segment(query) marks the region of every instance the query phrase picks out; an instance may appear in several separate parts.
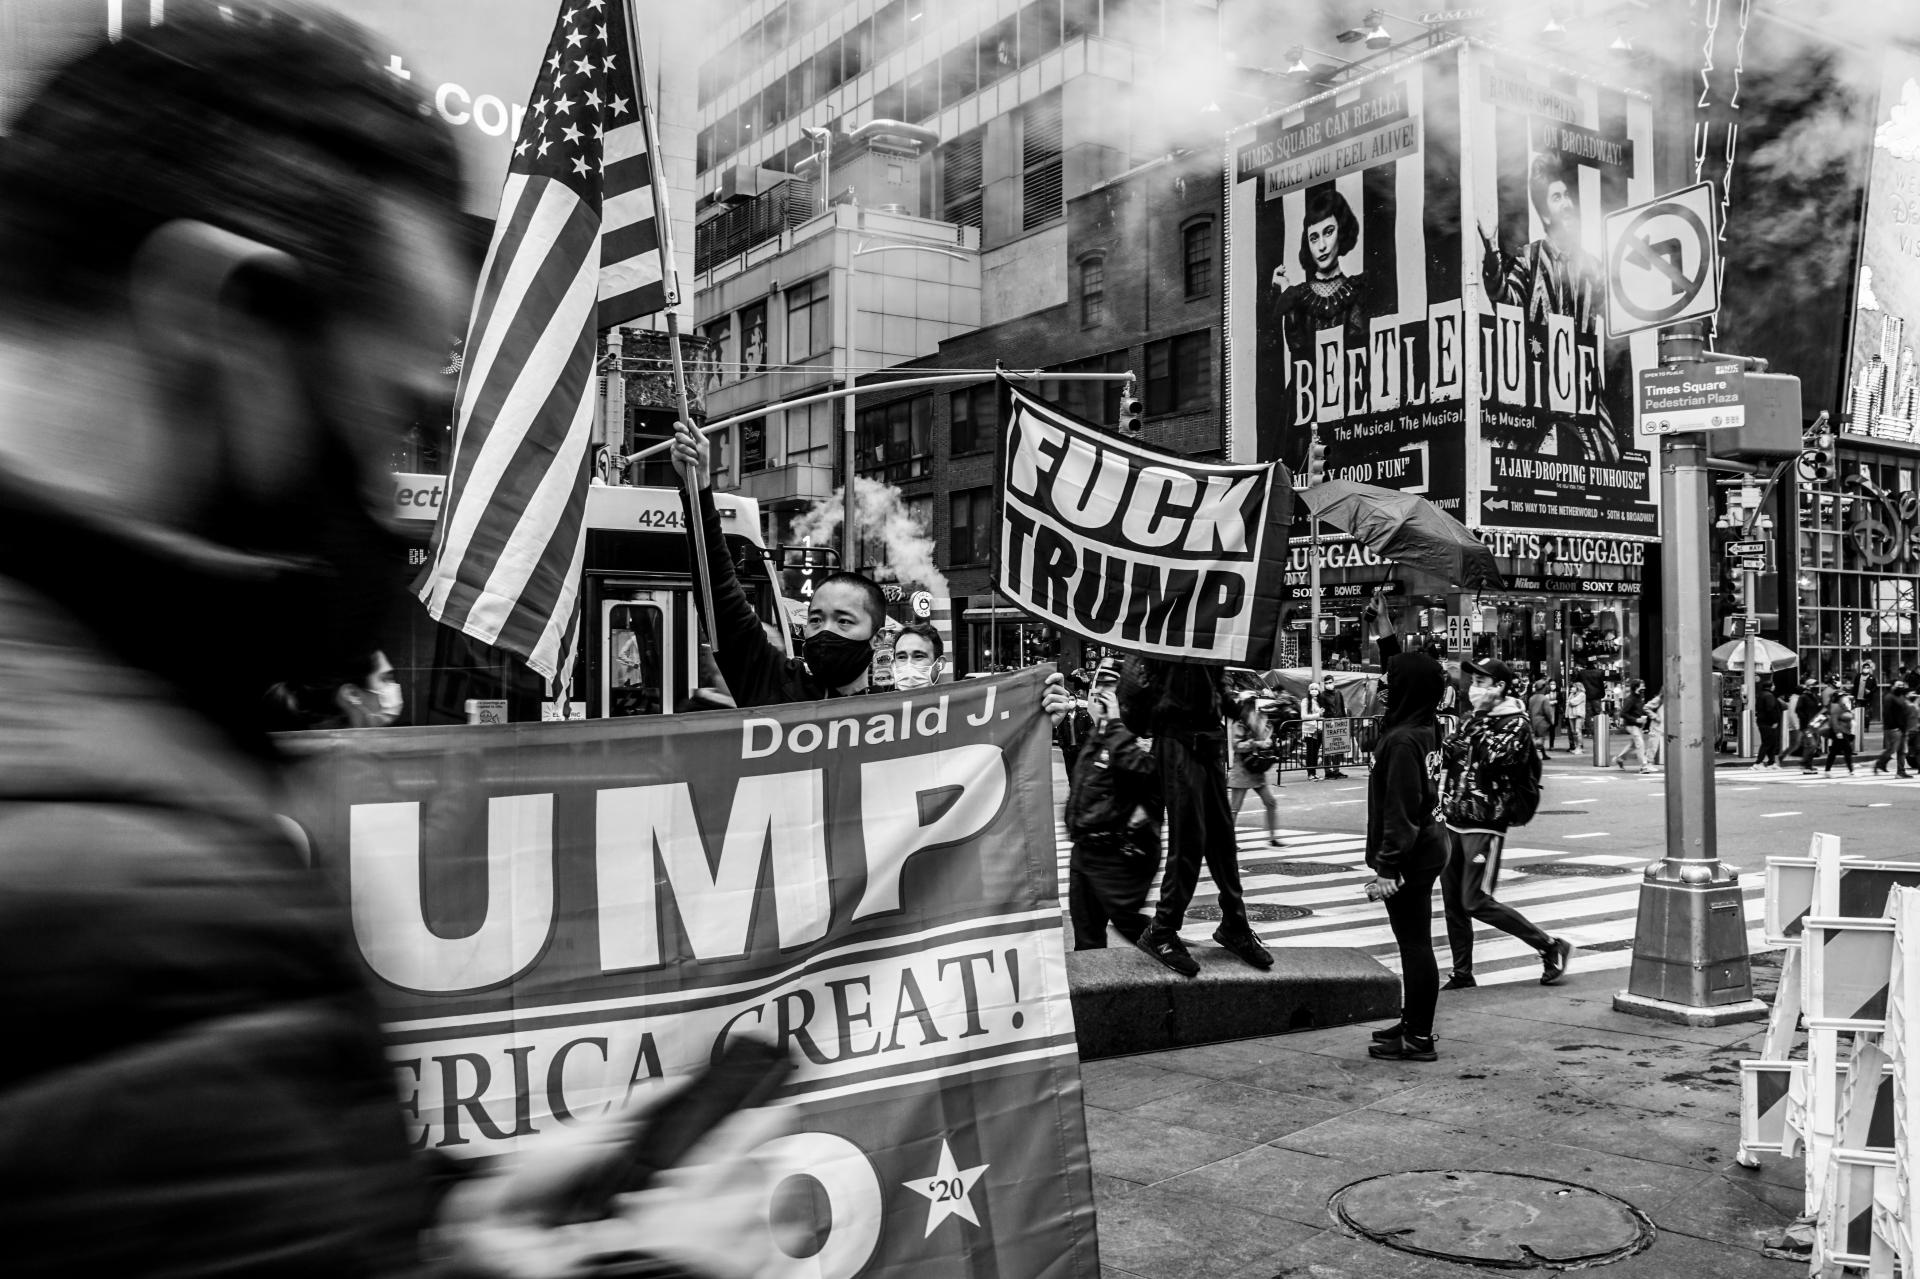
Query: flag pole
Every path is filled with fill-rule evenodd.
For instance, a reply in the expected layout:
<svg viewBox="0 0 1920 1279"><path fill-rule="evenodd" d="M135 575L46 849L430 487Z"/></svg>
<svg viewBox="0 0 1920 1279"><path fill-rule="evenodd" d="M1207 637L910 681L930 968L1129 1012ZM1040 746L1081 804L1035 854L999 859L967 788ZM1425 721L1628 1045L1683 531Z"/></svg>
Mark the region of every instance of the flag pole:
<svg viewBox="0 0 1920 1279"><path fill-rule="evenodd" d="M662 272L668 340L678 418L692 424L677 312L680 294L663 153L637 25L637 12L632 0L621 0L626 20L627 42L645 133ZM708 573L709 557L696 477L690 472L682 478L687 490L692 556L693 589L709 644L718 644Z"/></svg>

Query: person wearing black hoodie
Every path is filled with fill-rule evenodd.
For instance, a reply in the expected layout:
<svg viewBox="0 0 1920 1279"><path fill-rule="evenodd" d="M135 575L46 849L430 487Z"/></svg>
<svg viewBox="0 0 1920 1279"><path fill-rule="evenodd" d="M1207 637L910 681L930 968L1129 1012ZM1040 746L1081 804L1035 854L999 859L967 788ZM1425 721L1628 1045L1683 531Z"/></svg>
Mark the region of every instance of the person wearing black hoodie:
<svg viewBox="0 0 1920 1279"><path fill-rule="evenodd" d="M1426 654L1402 653L1382 607L1379 644L1384 665L1382 725L1369 778L1365 861L1377 876L1367 887L1369 897L1384 903L1399 952L1403 985L1401 1021L1373 1034L1369 1054L1379 1059L1436 1061L1433 1026L1439 983L1432 931L1432 891L1446 860L1446 844L1436 817L1439 798L1439 750L1435 713L1449 685L1443 668Z"/></svg>
<svg viewBox="0 0 1920 1279"><path fill-rule="evenodd" d="M1225 690L1220 668L1133 656L1123 665L1120 686L1120 714L1127 729L1138 736L1154 738L1160 794L1164 804L1164 872L1152 924L1135 939L1135 945L1177 975L1195 977L1200 969L1179 935L1204 862L1215 885L1221 920L1212 940L1257 970L1272 968L1273 956L1251 930L1240 882L1237 838L1226 782Z"/></svg>

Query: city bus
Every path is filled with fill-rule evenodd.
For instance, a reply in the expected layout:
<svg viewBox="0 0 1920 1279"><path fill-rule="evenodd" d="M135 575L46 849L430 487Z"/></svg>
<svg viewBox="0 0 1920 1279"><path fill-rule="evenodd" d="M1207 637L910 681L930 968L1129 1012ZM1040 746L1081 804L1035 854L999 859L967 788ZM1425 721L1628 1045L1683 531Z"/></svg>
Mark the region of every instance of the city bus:
<svg viewBox="0 0 1920 1279"><path fill-rule="evenodd" d="M697 687L718 682L711 668L703 675L682 498L676 489L594 484L588 492L581 598L582 639L567 712L523 661L431 619L417 599L410 601L394 650L387 653L407 697L406 722L417 724L512 722L582 716L592 718L673 713ZM708 552L728 554L749 600L773 639L790 654L794 651L791 613L763 542L758 501L731 494L715 494L724 540ZM444 475L396 473L393 513L407 536L406 567L415 576L428 561L447 482Z"/></svg>

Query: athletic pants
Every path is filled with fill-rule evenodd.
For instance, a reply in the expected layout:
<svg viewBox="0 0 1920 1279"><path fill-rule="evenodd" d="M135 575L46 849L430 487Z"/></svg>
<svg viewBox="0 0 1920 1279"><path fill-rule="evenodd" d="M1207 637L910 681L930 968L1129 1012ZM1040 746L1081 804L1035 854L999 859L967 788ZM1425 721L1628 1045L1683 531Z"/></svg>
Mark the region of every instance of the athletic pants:
<svg viewBox="0 0 1920 1279"><path fill-rule="evenodd" d="M1461 832L1448 829L1448 859L1441 875L1442 895L1454 976L1471 976L1473 969L1474 921L1489 924L1522 940L1537 951L1545 952L1553 939L1521 913L1495 899L1505 835L1482 831Z"/></svg>

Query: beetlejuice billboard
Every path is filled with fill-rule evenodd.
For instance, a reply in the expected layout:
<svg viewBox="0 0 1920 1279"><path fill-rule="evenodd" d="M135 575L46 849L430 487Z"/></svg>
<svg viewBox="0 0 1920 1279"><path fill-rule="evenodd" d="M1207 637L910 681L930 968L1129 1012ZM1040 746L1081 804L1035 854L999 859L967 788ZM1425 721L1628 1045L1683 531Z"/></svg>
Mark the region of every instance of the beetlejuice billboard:
<svg viewBox="0 0 1920 1279"><path fill-rule="evenodd" d="M1230 459L1282 462L1299 473L1315 440L1325 445L1327 475L1418 493L1473 526L1657 536L1650 452L1634 437L1633 374L1657 358L1653 335L1610 341L1604 332L1603 217L1654 194L1651 109L1645 97L1462 40L1405 60L1242 130L1229 140L1228 342Z"/></svg>

